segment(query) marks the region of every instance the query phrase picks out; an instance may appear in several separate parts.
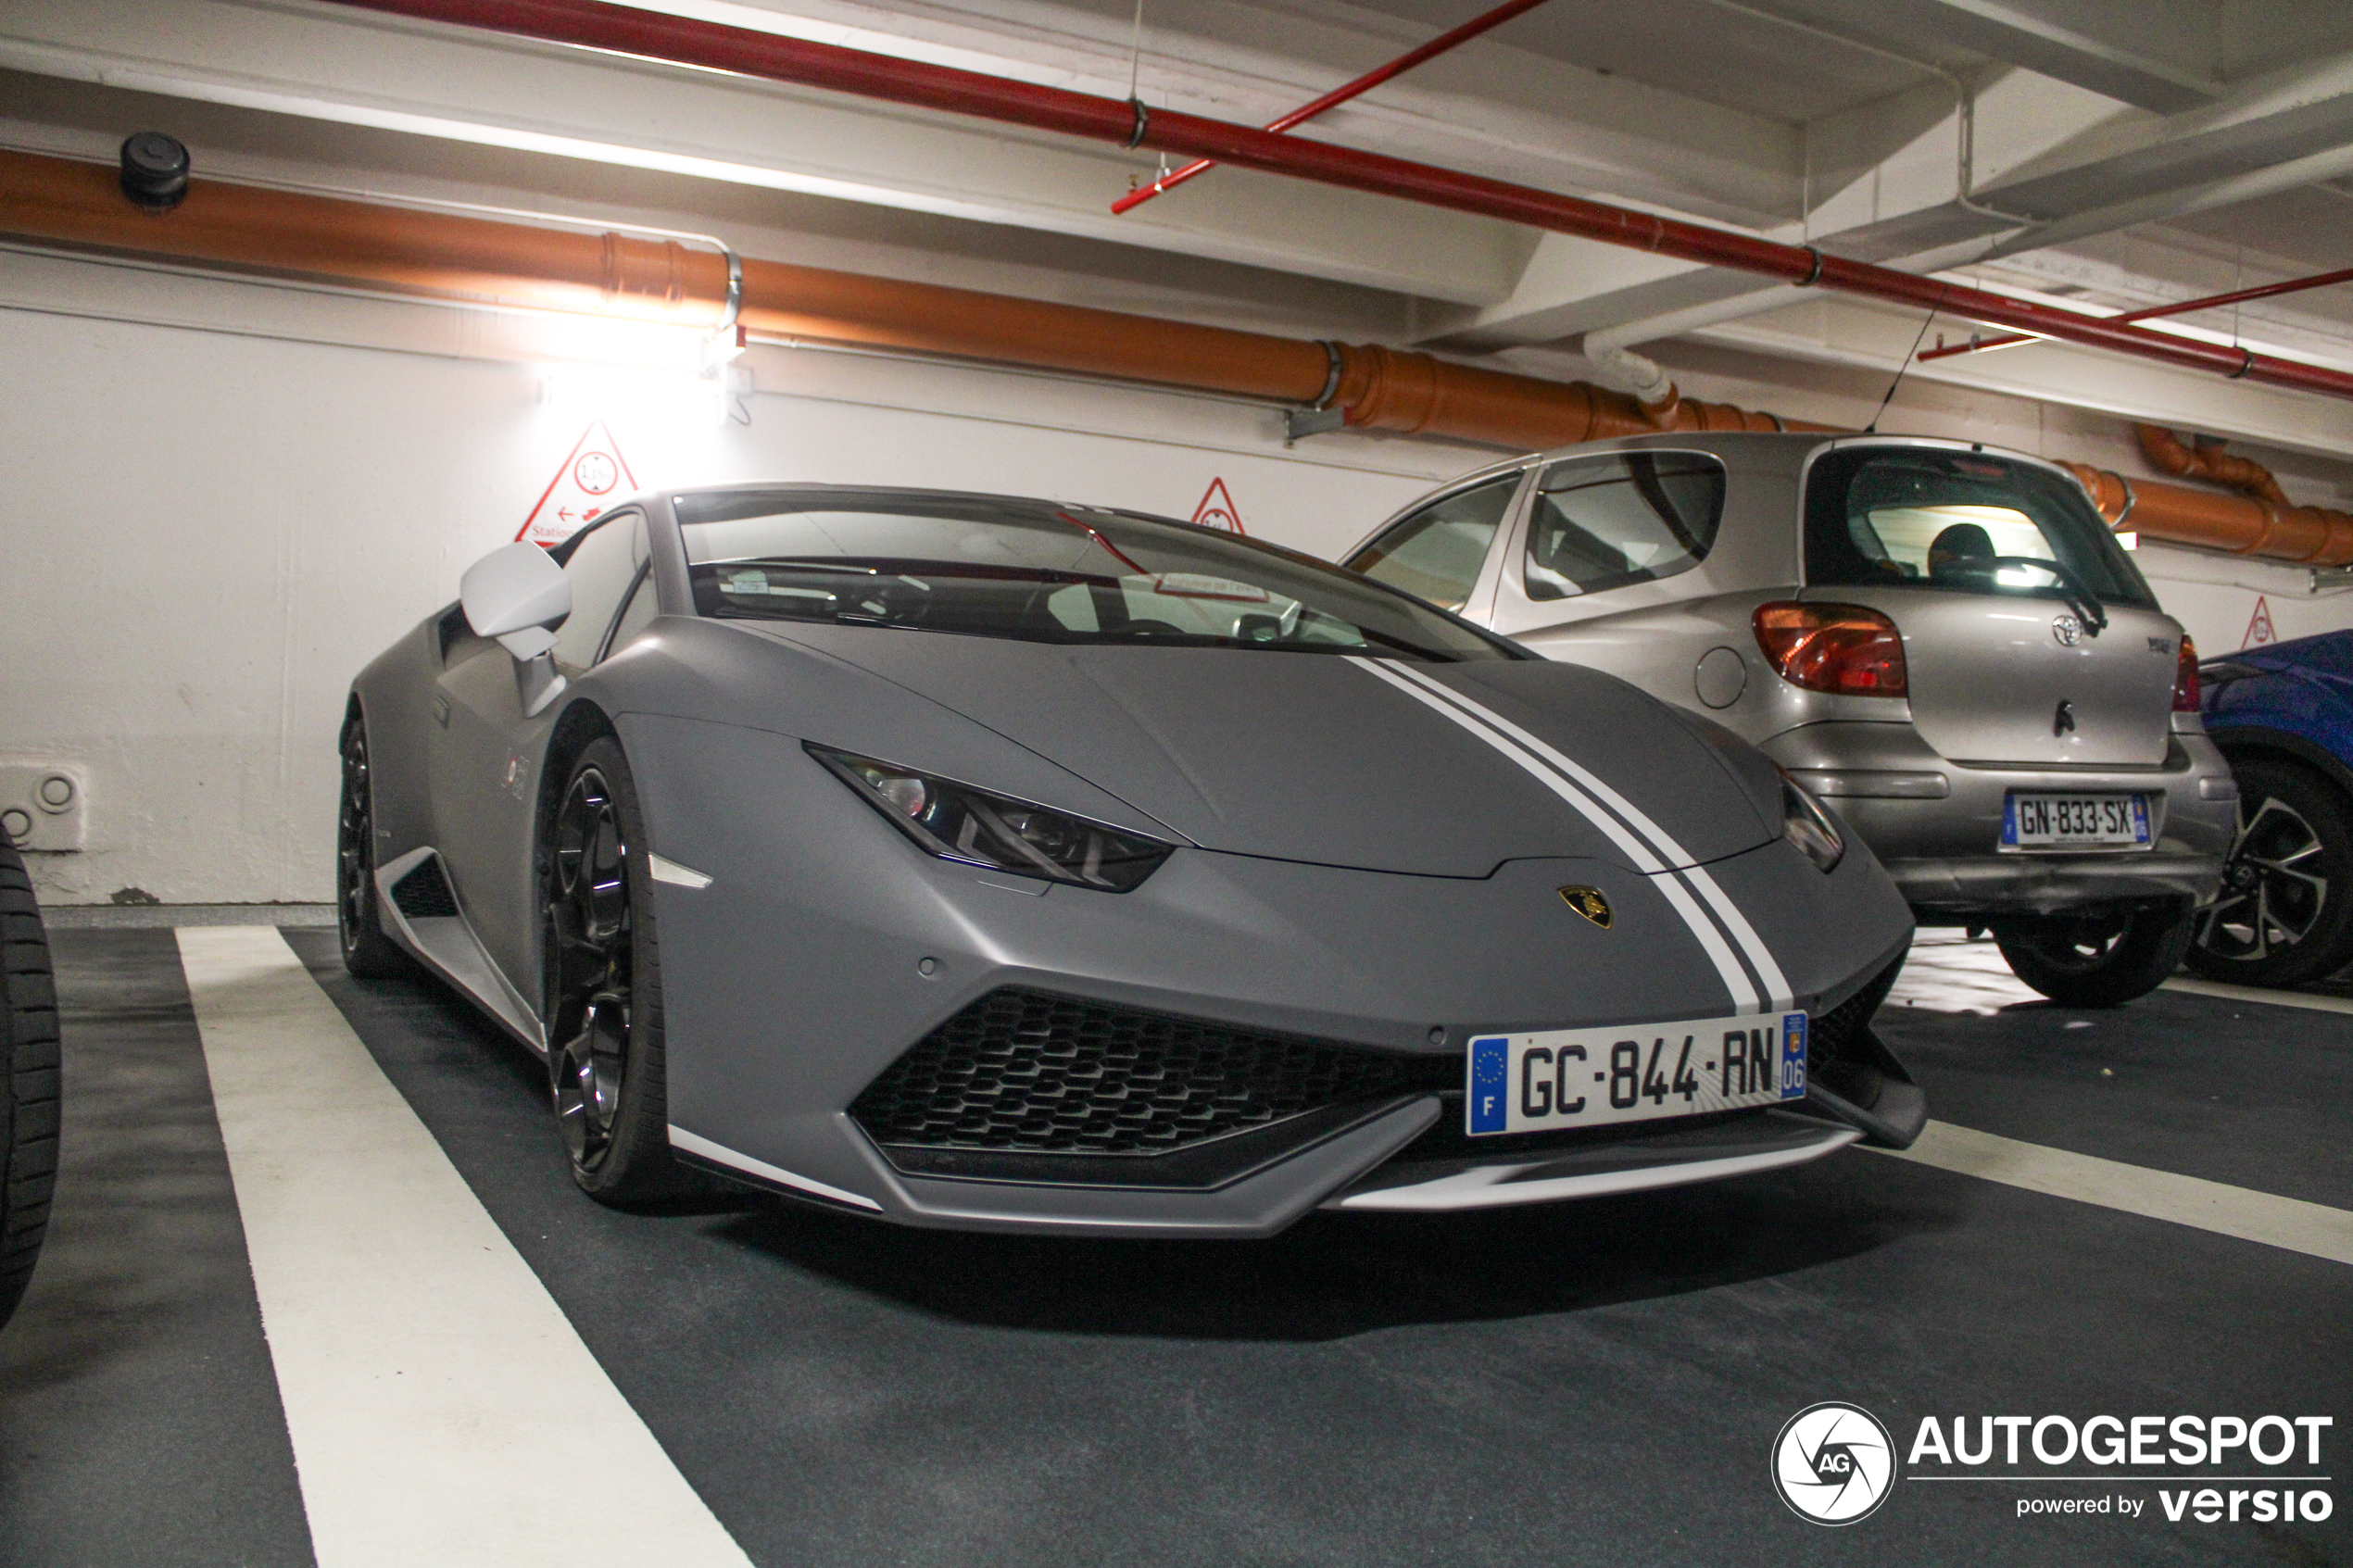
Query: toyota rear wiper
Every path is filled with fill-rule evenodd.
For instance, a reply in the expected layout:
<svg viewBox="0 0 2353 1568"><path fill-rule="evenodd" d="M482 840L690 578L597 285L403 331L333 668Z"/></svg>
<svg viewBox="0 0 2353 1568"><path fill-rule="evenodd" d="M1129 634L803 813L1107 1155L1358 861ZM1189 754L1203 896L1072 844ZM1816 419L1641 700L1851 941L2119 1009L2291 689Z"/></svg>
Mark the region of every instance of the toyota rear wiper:
<svg viewBox="0 0 2353 1568"><path fill-rule="evenodd" d="M2058 561L2039 558L1997 556L1990 558L1976 558L1996 567L2005 566L2029 568L2048 572L2059 580L2067 601L2084 622L2088 633L2095 637L2108 627L2108 620L2103 603L2074 571Z"/></svg>

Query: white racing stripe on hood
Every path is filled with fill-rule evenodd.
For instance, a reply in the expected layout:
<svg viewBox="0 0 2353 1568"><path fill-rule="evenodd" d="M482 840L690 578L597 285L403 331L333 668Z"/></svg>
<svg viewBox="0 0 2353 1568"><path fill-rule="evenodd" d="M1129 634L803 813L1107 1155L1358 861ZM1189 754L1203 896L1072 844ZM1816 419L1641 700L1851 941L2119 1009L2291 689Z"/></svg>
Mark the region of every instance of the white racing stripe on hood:
<svg viewBox="0 0 2353 1568"><path fill-rule="evenodd" d="M1667 899L1713 962L1728 990L1735 1011L1756 1010L1760 999L1750 977L1717 927L1677 877L1663 874L1666 866L1650 847L1572 783L1519 745L1467 712L1402 678L1393 665L1349 655L1349 660L1453 722L1507 759L1580 813L1619 848Z"/></svg>
<svg viewBox="0 0 2353 1568"><path fill-rule="evenodd" d="M1445 686L1421 671L1401 663L1393 667L1411 683L1472 714L1515 739L1599 798L1680 870L1677 873L1701 895L1729 935L1737 943L1764 988L1768 1008L1780 1010L1793 1005L1793 990L1776 960L1744 915L1692 855L1655 822L1599 777L1536 736L1465 695Z"/></svg>
<svg viewBox="0 0 2353 1568"><path fill-rule="evenodd" d="M1790 1007L1793 992L1780 966L1748 921L1717 883L1671 835L1600 778L1532 734L1463 694L1399 661L1379 661L1350 655L1352 662L1420 700L1492 746L1568 802L1628 854L1637 868L1651 875L1714 961L1739 1011L1760 1006L1756 982L1762 982L1762 1006L1771 1011ZM1749 960L1745 969L1725 943L1727 934ZM1705 900L1714 919L1693 903L1688 887ZM1656 875L1671 863L1680 868L1664 876Z"/></svg>

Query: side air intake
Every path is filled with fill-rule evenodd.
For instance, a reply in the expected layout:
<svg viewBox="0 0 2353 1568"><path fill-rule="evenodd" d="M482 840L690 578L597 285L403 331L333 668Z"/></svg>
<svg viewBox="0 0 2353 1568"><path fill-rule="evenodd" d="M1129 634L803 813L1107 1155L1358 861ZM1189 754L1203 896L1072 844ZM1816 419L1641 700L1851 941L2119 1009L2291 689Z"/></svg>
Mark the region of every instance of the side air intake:
<svg viewBox="0 0 2353 1568"><path fill-rule="evenodd" d="M391 898L402 916L409 920L457 916L459 909L436 855L430 855L392 886Z"/></svg>

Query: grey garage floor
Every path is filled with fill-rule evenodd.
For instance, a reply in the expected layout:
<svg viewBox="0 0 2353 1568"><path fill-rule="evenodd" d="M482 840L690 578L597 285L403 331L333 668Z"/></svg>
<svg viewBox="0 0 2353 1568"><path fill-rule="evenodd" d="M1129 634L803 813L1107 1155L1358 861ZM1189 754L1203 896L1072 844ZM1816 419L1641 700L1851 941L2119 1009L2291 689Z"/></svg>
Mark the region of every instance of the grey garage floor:
<svg viewBox="0 0 2353 1568"><path fill-rule="evenodd" d="M2150 1486L1904 1485L1873 1518L1841 1531L1799 1522L1771 1494L1765 1453L1783 1420L1817 1399L1859 1402L1905 1439L1925 1414L2333 1413L2336 1453L2353 1437L2353 1266L1857 1151L1787 1173L1565 1207L1448 1219L1317 1216L1266 1244L1069 1243L900 1232L748 1196L653 1216L604 1211L573 1192L545 1116L538 1068L432 984L353 982L315 928L286 936L683 1474L759 1564L2163 1563L2353 1562L2349 1524L2166 1524ZM169 929L57 932L69 1086L65 1164L51 1245L19 1317L0 1337L0 1564L304 1563L310 1541L187 991ZM1899 1005L1881 1016L1944 1123L2343 1210L2353 1205L2353 1016L2168 992L2110 1014L2014 1004L1983 1017ZM2144 1517L2018 1518L2020 1496L2108 1492L2148 1499Z"/></svg>

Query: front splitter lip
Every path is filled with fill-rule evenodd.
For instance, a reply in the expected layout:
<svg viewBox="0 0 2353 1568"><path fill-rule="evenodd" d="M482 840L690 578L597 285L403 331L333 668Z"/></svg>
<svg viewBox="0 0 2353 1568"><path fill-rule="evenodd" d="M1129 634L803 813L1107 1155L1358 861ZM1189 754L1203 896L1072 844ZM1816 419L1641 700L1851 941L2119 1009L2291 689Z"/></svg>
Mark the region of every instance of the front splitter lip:
<svg viewBox="0 0 2353 1568"><path fill-rule="evenodd" d="M1774 1170L1813 1161L1857 1141L1864 1135L1856 1129L1769 1110L1762 1117L1694 1135L1668 1126L1651 1135L1530 1159L1491 1162L1456 1160L1425 1165L1400 1162L1382 1168L1324 1204L1324 1209L1353 1212L1446 1212L1560 1201L1675 1186ZM1667 1137L1684 1140L1671 1149L1661 1146Z"/></svg>
<svg viewBox="0 0 2353 1568"><path fill-rule="evenodd" d="M1076 1186L1008 1188L1000 1184L912 1178L875 1161L887 1204L772 1166L673 1128L673 1143L698 1165L792 1198L915 1227L1105 1237L1265 1237L1277 1235L1315 1209L1352 1213L1435 1213L1513 1207L1667 1188L1787 1168L1823 1158L1865 1137L1857 1128L1792 1111L1769 1109L1753 1118L1692 1130L1669 1122L1627 1138L1520 1159L1399 1161L1394 1157L1432 1127L1442 1112L1439 1096L1424 1096L1240 1181L1205 1191Z"/></svg>

